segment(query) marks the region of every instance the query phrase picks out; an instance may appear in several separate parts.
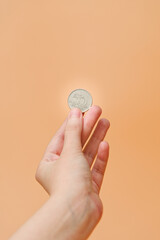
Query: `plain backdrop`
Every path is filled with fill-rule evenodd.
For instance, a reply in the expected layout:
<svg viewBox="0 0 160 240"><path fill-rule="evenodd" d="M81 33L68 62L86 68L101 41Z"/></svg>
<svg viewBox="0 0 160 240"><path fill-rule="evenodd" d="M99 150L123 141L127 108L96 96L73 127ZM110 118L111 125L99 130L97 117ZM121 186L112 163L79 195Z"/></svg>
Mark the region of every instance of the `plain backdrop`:
<svg viewBox="0 0 160 240"><path fill-rule="evenodd" d="M14 232L31 216L39 209L48 198L47 194L35 180L35 171L49 141L65 119L69 111L67 103L67 98L71 91L77 88L84 88L92 94L93 104L101 106L103 111L102 116L109 119L111 125L106 139L110 145L110 157L101 192L101 196L104 206L104 211L102 219L88 240L144 240L160 240L160 108L160 0L136 0L132 1L124 0L35 0L24 1L18 0L0 0L0 239L7 239Z"/></svg>

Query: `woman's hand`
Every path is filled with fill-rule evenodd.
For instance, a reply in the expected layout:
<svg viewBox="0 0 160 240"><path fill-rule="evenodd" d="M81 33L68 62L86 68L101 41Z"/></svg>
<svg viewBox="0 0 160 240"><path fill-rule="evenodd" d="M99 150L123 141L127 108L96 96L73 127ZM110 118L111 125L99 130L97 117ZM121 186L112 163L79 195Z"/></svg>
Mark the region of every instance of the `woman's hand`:
<svg viewBox="0 0 160 240"><path fill-rule="evenodd" d="M109 153L109 146L107 142L103 141L110 124L107 119L100 119L94 131L86 145L85 144L102 112L101 108L97 106L92 106L84 117L79 109L72 109L63 124L54 136L49 144L43 157L37 169L36 175L36 180L40 183L53 199L58 197L63 203L61 204L66 204L73 214L75 222L79 223L79 227L76 229L81 229L83 232L85 237L88 236L100 219L102 215L103 207L99 194L101 187ZM87 224L86 221L90 221L90 227L85 226L83 230L81 225ZM94 165L93 163L96 153L97 155ZM86 239L84 238L74 238L77 239Z"/></svg>

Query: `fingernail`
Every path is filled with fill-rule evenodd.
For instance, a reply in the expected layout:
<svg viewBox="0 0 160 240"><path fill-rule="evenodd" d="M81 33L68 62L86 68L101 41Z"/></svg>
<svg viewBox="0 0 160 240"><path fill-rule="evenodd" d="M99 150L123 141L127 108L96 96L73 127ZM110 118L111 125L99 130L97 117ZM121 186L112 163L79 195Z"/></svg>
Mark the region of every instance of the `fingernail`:
<svg viewBox="0 0 160 240"><path fill-rule="evenodd" d="M73 117L80 118L82 114L81 110L77 108L72 108L74 109L71 109L69 116L71 119Z"/></svg>

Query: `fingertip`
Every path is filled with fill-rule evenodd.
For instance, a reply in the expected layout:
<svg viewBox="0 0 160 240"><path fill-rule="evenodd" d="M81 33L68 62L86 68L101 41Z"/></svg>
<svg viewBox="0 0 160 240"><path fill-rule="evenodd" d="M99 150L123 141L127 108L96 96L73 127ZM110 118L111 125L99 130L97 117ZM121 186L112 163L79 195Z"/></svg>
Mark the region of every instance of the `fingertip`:
<svg viewBox="0 0 160 240"><path fill-rule="evenodd" d="M104 141L102 141L99 146L98 153L98 157L103 160L107 160L109 155L109 147L110 149L108 142Z"/></svg>
<svg viewBox="0 0 160 240"><path fill-rule="evenodd" d="M105 151L105 150L109 150L109 143L107 141L103 141L99 144L101 145L101 149Z"/></svg>
<svg viewBox="0 0 160 240"><path fill-rule="evenodd" d="M101 118L100 120L101 124L106 128L104 129L108 129L110 127L110 123L108 119L104 118Z"/></svg>
<svg viewBox="0 0 160 240"><path fill-rule="evenodd" d="M97 105L92 105L94 106L90 107L101 114L102 112L102 108L101 107Z"/></svg>
<svg viewBox="0 0 160 240"><path fill-rule="evenodd" d="M80 109L78 108L72 108L69 113L68 117L71 118L80 118L82 115L82 113Z"/></svg>

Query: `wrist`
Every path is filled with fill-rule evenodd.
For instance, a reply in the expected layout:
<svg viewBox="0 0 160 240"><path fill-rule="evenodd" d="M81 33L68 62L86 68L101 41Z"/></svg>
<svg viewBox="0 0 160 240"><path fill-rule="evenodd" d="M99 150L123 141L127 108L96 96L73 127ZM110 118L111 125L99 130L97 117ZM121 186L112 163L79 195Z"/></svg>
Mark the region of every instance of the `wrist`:
<svg viewBox="0 0 160 240"><path fill-rule="evenodd" d="M86 196L74 201L57 195L55 196L51 196L47 203L51 205L51 211L55 218L54 227L55 231L54 232L54 238L52 239L61 240L85 240L90 234L99 220L99 214L97 211L97 207L91 199L89 195L86 195Z"/></svg>

